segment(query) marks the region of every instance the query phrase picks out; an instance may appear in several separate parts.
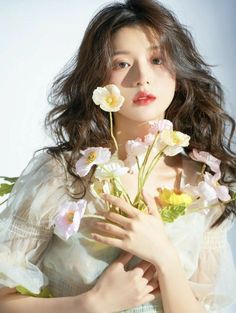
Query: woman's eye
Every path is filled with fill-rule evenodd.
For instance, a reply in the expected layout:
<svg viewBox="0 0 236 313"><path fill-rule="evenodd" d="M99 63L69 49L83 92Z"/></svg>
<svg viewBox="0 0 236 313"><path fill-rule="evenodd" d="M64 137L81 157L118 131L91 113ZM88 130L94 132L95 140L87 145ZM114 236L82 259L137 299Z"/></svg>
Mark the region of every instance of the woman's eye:
<svg viewBox="0 0 236 313"><path fill-rule="evenodd" d="M117 68L126 68L130 65L126 62L119 62L113 65L115 66L112 67Z"/></svg>
<svg viewBox="0 0 236 313"><path fill-rule="evenodd" d="M162 60L159 58L153 58L153 63L159 65L163 64L162 63Z"/></svg>

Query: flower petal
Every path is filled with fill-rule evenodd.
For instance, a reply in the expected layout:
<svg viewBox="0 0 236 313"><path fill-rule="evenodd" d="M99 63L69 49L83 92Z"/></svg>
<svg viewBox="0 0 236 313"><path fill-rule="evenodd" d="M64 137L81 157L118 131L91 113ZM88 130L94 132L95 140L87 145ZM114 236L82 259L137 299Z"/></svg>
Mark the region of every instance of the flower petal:
<svg viewBox="0 0 236 313"><path fill-rule="evenodd" d="M119 88L115 85L114 84L110 84L104 87L97 87L93 92L92 98L95 104L100 106L101 109L107 112L114 112L119 111L120 107L122 106L124 101L124 97L122 96L121 96Z"/></svg>
<svg viewBox="0 0 236 313"><path fill-rule="evenodd" d="M220 165L221 161L209 153L205 151L198 151L197 149L193 149L191 153L189 155L193 160L197 161L202 162L208 165L212 171L216 173L220 173Z"/></svg>
<svg viewBox="0 0 236 313"><path fill-rule="evenodd" d="M58 235L61 239L66 240L73 234L77 232L79 228L81 218L83 217L87 205L87 201L83 199L80 199L80 200L76 202L72 201L65 201L59 208L59 212L56 218L55 219L55 224L54 233Z"/></svg>
<svg viewBox="0 0 236 313"><path fill-rule="evenodd" d="M226 202L230 200L231 198L230 194L229 196L229 191L228 187L221 185L220 185L216 187L216 192L218 197L221 201Z"/></svg>
<svg viewBox="0 0 236 313"><path fill-rule="evenodd" d="M163 119L159 121L151 121L149 122L150 128L150 133L155 134L158 132L162 132L164 130L173 130L173 123L170 121L166 119Z"/></svg>

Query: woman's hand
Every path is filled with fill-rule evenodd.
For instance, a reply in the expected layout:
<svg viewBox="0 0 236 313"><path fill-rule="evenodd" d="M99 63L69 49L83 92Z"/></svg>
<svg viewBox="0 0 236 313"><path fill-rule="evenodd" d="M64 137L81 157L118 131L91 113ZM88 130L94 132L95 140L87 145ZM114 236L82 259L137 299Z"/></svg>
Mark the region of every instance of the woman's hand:
<svg viewBox="0 0 236 313"><path fill-rule="evenodd" d="M158 281L154 276L156 271L154 266L146 261L142 261L132 269L128 271L125 270L125 265L132 259L133 255L124 251L105 271L99 278L95 286L90 290L92 302L95 313L101 313L105 312L107 313L116 312L144 304L155 299L159 292Z"/></svg>
<svg viewBox="0 0 236 313"><path fill-rule="evenodd" d="M175 252L174 246L170 242L164 227L164 224L158 211L157 204L153 198L143 193L144 199L148 207L149 214L140 211L132 206L123 199L108 194L104 194L102 198L111 204L119 208L126 213L127 217L121 215L113 212L107 212L101 213L109 222L96 222L94 226L97 230L102 232L102 235L96 232L92 234L92 238L98 241L121 249L131 253L153 264L157 267L165 262L166 258L171 257Z"/></svg>

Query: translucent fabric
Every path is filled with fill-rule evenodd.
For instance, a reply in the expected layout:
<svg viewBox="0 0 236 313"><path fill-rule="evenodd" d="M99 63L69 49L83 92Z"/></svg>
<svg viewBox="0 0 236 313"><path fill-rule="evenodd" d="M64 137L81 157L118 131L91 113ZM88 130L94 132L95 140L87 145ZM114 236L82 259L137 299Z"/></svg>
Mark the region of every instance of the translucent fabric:
<svg viewBox="0 0 236 313"><path fill-rule="evenodd" d="M61 239L54 234L54 222L60 204L66 200L71 200L66 192L66 175L61 164L47 153L43 152L34 156L16 183L9 198L7 206L0 214L0 287L6 286L13 287L20 285L34 293L38 293L47 285L54 297L74 295L82 293L90 289L107 266L120 254L121 250L93 241L90 236L91 230L91 223L96 217L96 210L102 207L102 202L94 198L88 188L85 197L88 204L78 232L66 241ZM221 209L217 207L206 212L196 212L182 216L173 222L165 224L166 229L169 237L178 252L190 286L196 297L202 304L208 312L220 313L236 300L236 272L230 247L227 240L227 231L232 227L233 223L228 217L218 228L209 230L210 226L221 213ZM163 312L160 295L154 301L136 308L124 311L132 313L145 312ZM191 160L184 159L183 175L189 175L188 170ZM136 264L140 259L134 258L130 266ZM74 188L79 188L75 183ZM185 176L182 183L185 184Z"/></svg>

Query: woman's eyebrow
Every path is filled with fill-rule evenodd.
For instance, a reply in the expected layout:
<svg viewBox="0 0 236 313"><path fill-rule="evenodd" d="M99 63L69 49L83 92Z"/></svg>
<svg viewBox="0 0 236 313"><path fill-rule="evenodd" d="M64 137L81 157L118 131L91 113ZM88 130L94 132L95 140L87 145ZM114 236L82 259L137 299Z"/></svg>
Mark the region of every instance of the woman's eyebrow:
<svg viewBox="0 0 236 313"><path fill-rule="evenodd" d="M127 55L131 54L131 52L126 50L119 50L117 51L113 51L115 52L111 55L113 56L121 54L125 54ZM146 49L148 51L155 50L159 50L160 48L160 46L159 45L155 45L153 46L152 46Z"/></svg>

